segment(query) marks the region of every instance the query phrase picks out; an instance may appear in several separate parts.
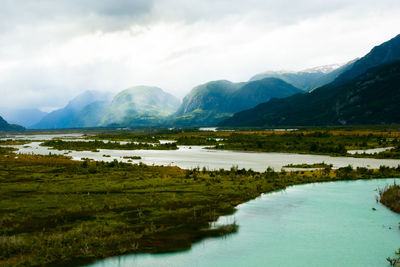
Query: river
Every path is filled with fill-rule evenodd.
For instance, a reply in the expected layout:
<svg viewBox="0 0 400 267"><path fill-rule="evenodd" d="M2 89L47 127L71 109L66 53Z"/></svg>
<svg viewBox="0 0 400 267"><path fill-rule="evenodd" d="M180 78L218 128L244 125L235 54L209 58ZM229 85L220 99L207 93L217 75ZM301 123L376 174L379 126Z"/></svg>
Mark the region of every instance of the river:
<svg viewBox="0 0 400 267"><path fill-rule="evenodd" d="M220 222L226 221L231 222L235 220L239 226L239 232L225 238L206 239L196 244L188 251L177 253L159 254L153 255L149 254L129 255L107 259L88 266L95 267L150 266L208 266L317 266L389 266L386 260L388 256L394 256L394 251L400 247L400 231L398 227L400 220L400 215L391 211L376 201L376 188L382 188L388 184L393 183L394 179L321 183L293 186L284 191L265 194L258 198L238 206L238 210L234 215L220 218Z"/></svg>

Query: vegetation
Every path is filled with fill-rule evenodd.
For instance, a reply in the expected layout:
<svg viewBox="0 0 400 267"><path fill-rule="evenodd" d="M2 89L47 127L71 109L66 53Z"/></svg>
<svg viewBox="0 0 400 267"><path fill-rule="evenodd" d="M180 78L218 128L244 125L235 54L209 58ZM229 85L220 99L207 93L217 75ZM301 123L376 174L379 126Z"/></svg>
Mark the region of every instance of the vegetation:
<svg viewBox="0 0 400 267"><path fill-rule="evenodd" d="M396 184L394 184L390 186L379 190L380 199L379 200L382 204L386 206L393 211L397 213L400 213L400 186ZM392 258L388 257L387 260L392 266L398 266L400 263L400 257L396 258ZM395 253L400 256L400 249Z"/></svg>
<svg viewBox="0 0 400 267"><path fill-rule="evenodd" d="M17 145L21 145L29 143L31 141L23 140L14 140L11 139L7 140L0 140L0 145L4 146L6 145L10 146Z"/></svg>
<svg viewBox="0 0 400 267"><path fill-rule="evenodd" d="M381 158L400 158L400 153L398 152L399 140L397 136L393 138L383 135L376 135L371 133L367 134L359 134L355 133L351 134L339 134L329 131L309 131L307 132L285 132L280 134L268 132L255 132L251 134L247 133L234 133L224 137L222 142L214 147L218 149L271 152L285 152L296 153L319 154L323 154L335 156L370 157ZM354 149L367 149L379 147L388 147L390 146L396 146L396 149L375 154L356 154L354 155L347 153L347 150Z"/></svg>
<svg viewBox="0 0 400 267"><path fill-rule="evenodd" d="M105 142L96 140L94 141L71 141L53 140L49 140L42 143L41 142L41 146L46 146L51 147L55 149L61 150L92 151L97 151L97 149L107 149L130 150L146 149L149 150L174 150L178 148L175 143L158 144L142 143L135 143L131 142L126 144L121 144L118 142Z"/></svg>
<svg viewBox="0 0 400 267"><path fill-rule="evenodd" d="M123 156L123 159L132 159L137 160L142 158L139 156Z"/></svg>
<svg viewBox="0 0 400 267"><path fill-rule="evenodd" d="M176 140L178 145L217 145L218 143L215 138L207 136L182 136L184 135L177 137Z"/></svg>
<svg viewBox="0 0 400 267"><path fill-rule="evenodd" d="M159 143L159 139L157 139L151 131L147 132L138 132L126 131L118 132L120 131L116 132L112 132L100 133L93 136L92 135L87 137L87 139L103 140L122 141L140 142L145 143Z"/></svg>
<svg viewBox="0 0 400 267"><path fill-rule="evenodd" d="M394 184L390 186L379 190L380 200L381 203L386 206L390 209L395 212L400 213L400 186L396 184Z"/></svg>
<svg viewBox="0 0 400 267"><path fill-rule="evenodd" d="M58 149L81 150L90 150L103 148L112 149L177 149L176 145L197 145L208 146L209 148L244 151L301 153L312 154L322 154L334 156L366 157L371 158L387 158L400 159L400 131L396 128L388 128L386 132L381 129L357 129L353 128L349 129L306 129L295 131L247 131L225 132L206 132L179 130L160 130L138 131L139 132L129 131L100 133L86 137L95 140L90 142L81 142L47 141L42 145L54 147ZM393 149L379 153L371 154L351 154L346 152L349 150L363 150L383 147L394 147ZM99 140L124 141L128 141L132 143L125 145L121 145L116 142L106 143ZM177 143L167 144L160 144L159 140L166 140L175 140Z"/></svg>
<svg viewBox="0 0 400 267"><path fill-rule="evenodd" d="M322 163L306 164L289 164L282 167L289 168L331 168L333 167L332 164L329 164L329 165L323 162Z"/></svg>
<svg viewBox="0 0 400 267"><path fill-rule="evenodd" d="M233 213L237 205L254 198L265 192L280 190L295 184L352 179L365 179L400 176L400 167L394 168L382 167L377 170L347 167L334 170L326 167L322 170L293 172L275 172L270 168L261 173L233 167L229 170L219 170L211 171L204 169L183 170L176 167L158 167L141 164L127 164L116 161L111 162L73 161L63 156L20 155L16 158L9 148L1 148L0 153L0 250L0 264L6 266L34 266L65 263L72 264L126 253L179 251L190 248L192 243L202 238L224 235L236 231L238 226L234 224L217 228L210 228L210 223L216 220L219 216Z"/></svg>

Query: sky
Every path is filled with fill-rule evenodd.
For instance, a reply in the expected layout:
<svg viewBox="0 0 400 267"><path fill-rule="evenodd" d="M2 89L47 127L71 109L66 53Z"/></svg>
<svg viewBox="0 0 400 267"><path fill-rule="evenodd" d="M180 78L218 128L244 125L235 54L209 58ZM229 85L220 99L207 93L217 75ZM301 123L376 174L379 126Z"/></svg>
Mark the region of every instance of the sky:
<svg viewBox="0 0 400 267"><path fill-rule="evenodd" d="M47 111L64 106L70 99L86 90L95 90L117 93L126 88L137 85L157 86L181 99L194 87L212 80L227 79L235 82L244 81L259 72L277 70L300 70L322 65L346 62L366 54L375 46L400 34L400 0L395 0L175 0L0 0L0 107L37 108Z"/></svg>

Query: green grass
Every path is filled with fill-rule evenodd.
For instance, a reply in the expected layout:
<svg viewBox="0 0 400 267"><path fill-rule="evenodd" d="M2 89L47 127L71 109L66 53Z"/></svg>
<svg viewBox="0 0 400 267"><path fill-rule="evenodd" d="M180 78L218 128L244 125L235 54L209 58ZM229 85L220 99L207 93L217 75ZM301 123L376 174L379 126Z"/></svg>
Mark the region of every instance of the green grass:
<svg viewBox="0 0 400 267"><path fill-rule="evenodd" d="M379 200L382 204L386 206L393 211L397 213L400 213L400 186L396 184L387 187L379 190L380 199ZM392 266L398 266L400 263L400 257L396 258L392 258L388 257L387 260ZM400 248L396 253L396 254L400 255Z"/></svg>
<svg viewBox="0 0 400 267"><path fill-rule="evenodd" d="M330 164L330 165L323 162L322 163L306 164L289 164L282 167L286 168L332 168L332 164Z"/></svg>

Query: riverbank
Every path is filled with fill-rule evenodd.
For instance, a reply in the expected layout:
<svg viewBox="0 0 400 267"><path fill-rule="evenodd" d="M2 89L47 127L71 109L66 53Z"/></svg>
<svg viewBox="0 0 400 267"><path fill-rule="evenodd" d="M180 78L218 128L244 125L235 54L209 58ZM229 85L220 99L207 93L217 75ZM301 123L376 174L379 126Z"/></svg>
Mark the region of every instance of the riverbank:
<svg viewBox="0 0 400 267"><path fill-rule="evenodd" d="M400 186L396 184L387 187L383 189L380 189L379 193L380 197L379 201L391 210L397 213L400 213ZM392 266L396 266L400 265L400 257L394 258L392 258L388 257L387 260ZM396 254L400 255L400 248L396 253Z"/></svg>
<svg viewBox="0 0 400 267"><path fill-rule="evenodd" d="M400 168L383 167L373 170L363 168L353 169L349 167L333 170L329 169L297 172L274 172L271 168L264 172L240 169L234 167L229 170L209 171L205 169L184 170L177 167L158 167L141 164L126 164L115 161L107 162L73 161L63 156L16 155L2 147L0 158L0 218L0 264L7 266L24 265L30 266L82 262L130 253L182 251L190 248L192 243L203 238L223 235L234 231L238 228L234 226L212 229L208 225L220 216L233 213L237 205L259 196L262 193L283 189L292 185L316 182L393 177L400 177Z"/></svg>

